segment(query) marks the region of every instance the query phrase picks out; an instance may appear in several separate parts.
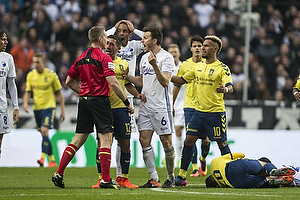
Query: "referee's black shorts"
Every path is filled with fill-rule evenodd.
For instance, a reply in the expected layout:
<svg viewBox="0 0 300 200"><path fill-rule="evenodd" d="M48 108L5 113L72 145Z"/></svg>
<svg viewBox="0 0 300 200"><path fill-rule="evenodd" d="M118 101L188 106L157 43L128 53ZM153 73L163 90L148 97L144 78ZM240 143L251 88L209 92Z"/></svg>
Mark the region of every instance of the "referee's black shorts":
<svg viewBox="0 0 300 200"><path fill-rule="evenodd" d="M102 133L113 132L112 121L112 115L110 102L108 97L102 96L96 96L94 97L79 97L78 111L77 118L76 133L92 133L94 130L94 125L95 125L97 133Z"/></svg>

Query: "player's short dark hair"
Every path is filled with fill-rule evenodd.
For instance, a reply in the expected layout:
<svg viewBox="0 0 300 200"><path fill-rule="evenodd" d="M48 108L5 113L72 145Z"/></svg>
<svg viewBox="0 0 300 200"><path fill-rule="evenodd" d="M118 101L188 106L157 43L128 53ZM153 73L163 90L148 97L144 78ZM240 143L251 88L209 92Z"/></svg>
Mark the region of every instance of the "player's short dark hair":
<svg viewBox="0 0 300 200"><path fill-rule="evenodd" d="M7 36L7 33L2 29L0 29L0 35L1 39L3 36Z"/></svg>
<svg viewBox="0 0 300 200"><path fill-rule="evenodd" d="M111 38L116 40L116 44L118 48L119 47L122 45L122 40L118 35L114 34L115 35L109 35L108 38Z"/></svg>
<svg viewBox="0 0 300 200"><path fill-rule="evenodd" d="M196 35L192 36L192 37L190 41L190 47L192 47L192 43L196 41L197 42L201 42L199 43L203 44L204 40L201 36L197 35Z"/></svg>
<svg viewBox="0 0 300 200"><path fill-rule="evenodd" d="M273 163L266 157L262 157L257 160L268 163Z"/></svg>
<svg viewBox="0 0 300 200"><path fill-rule="evenodd" d="M146 27L142 30L145 32L151 32L151 38L153 39L157 39L157 45L161 45L163 40L163 35L160 29L161 28L159 28L155 26L156 27Z"/></svg>
<svg viewBox="0 0 300 200"><path fill-rule="evenodd" d="M205 181L206 185L206 187L210 188L214 188L218 187L218 184L212 175L211 175L207 177Z"/></svg>

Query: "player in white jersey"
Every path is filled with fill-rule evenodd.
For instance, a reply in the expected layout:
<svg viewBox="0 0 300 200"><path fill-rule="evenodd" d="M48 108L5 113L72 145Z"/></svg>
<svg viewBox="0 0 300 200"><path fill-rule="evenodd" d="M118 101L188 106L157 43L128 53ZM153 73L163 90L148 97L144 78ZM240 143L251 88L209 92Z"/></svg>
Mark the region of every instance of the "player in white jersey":
<svg viewBox="0 0 300 200"><path fill-rule="evenodd" d="M144 28L144 35L142 41L146 54L142 56L140 63L140 76L136 77L126 74L125 77L126 78L137 86L142 87L142 92L140 92L146 96L146 102L141 102L140 104L138 120L138 126L140 134L139 140L143 150L143 158L150 176L150 180L145 184L139 187L146 188L161 187L161 185L155 165L154 151L151 145L151 139L154 131L159 135L165 154L167 174L167 178L162 187L167 188L174 187L174 166L175 152L172 143L172 133L174 133L174 126L172 120L172 96L170 84L171 75L175 68L174 60L171 54L169 53L161 47L163 36L158 27Z"/></svg>
<svg viewBox="0 0 300 200"><path fill-rule="evenodd" d="M142 52L144 47L141 41L142 40L133 40L129 41L132 35L132 33L134 33L141 38L143 37L144 32L139 30L135 29L133 25L130 21L126 20L121 20L115 24L115 26L108 30L106 32L108 36L117 33L117 34L122 40L122 45L120 50L118 51L117 56L127 61L129 65L129 74L133 76L135 76L136 66L136 60L138 55ZM116 171L116 175L117 179L122 176L122 171L120 162L121 152L119 145L117 146L116 157L116 164L117 166ZM134 115L133 113L131 116L131 134L138 133L136 122ZM133 97L128 91L127 93L127 97L131 104L132 106L133 104Z"/></svg>
<svg viewBox="0 0 300 200"><path fill-rule="evenodd" d="M4 52L7 46L8 42L7 38L7 34L4 30L0 30L0 38L1 36L0 45L0 63L1 61L0 70L0 83L1 87L0 96L0 157L1 155L1 145L2 143L3 135L10 132L9 120L8 117L8 105L6 95L7 97L7 89L8 89L12 102L14 110L13 113L13 125L15 125L19 120L19 110L17 92L17 88L15 82L16 73L14 61L12 56L8 53Z"/></svg>
<svg viewBox="0 0 300 200"><path fill-rule="evenodd" d="M174 114L173 112L174 120L175 132L176 136L175 151L176 154L175 163L177 163L177 166L180 167L181 153L183 144L182 135L185 125L184 110L183 112L185 93L185 85L182 85L180 90L175 101L174 100L174 92L173 94L173 108ZM168 48L168 52L173 56L175 64L175 69L172 74L172 76L176 76L180 66L182 62L180 60L180 56L181 56L179 48L180 47L176 44L170 44ZM171 89L173 92L174 85L170 83L171 87Z"/></svg>

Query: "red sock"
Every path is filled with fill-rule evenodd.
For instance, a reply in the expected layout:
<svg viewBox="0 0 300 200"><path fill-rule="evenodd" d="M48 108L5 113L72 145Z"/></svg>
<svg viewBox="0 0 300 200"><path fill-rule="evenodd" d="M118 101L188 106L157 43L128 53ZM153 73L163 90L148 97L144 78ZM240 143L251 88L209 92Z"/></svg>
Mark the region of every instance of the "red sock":
<svg viewBox="0 0 300 200"><path fill-rule="evenodd" d="M110 177L110 172L111 156L111 149L107 148L100 148L99 153L101 167L102 173L102 178L105 182L109 182L111 178Z"/></svg>
<svg viewBox="0 0 300 200"><path fill-rule="evenodd" d="M77 151L79 149L76 146L70 143L65 149L64 151L61 159L60 162L57 172L59 174L62 176L66 167L72 159Z"/></svg>

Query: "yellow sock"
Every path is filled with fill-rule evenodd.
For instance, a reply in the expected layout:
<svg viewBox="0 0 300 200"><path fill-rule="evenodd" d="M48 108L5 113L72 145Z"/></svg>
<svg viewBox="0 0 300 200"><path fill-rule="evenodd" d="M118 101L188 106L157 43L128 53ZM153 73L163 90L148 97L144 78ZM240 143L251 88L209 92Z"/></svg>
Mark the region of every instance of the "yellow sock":
<svg viewBox="0 0 300 200"><path fill-rule="evenodd" d="M122 174L122 178L127 178L128 180L128 174Z"/></svg>
<svg viewBox="0 0 300 200"><path fill-rule="evenodd" d="M102 173L98 173L99 180L103 179L102 178Z"/></svg>
<svg viewBox="0 0 300 200"><path fill-rule="evenodd" d="M55 163L55 160L54 155L49 155L49 159L50 161L54 161Z"/></svg>
<svg viewBox="0 0 300 200"><path fill-rule="evenodd" d="M43 152L42 153L41 158L44 160L46 158L47 154Z"/></svg>
<svg viewBox="0 0 300 200"><path fill-rule="evenodd" d="M192 165L193 169L193 172L195 170L199 170L197 163L193 163Z"/></svg>
<svg viewBox="0 0 300 200"><path fill-rule="evenodd" d="M203 158L201 154L200 159L200 161L206 161L206 158Z"/></svg>
<svg viewBox="0 0 300 200"><path fill-rule="evenodd" d="M182 169L180 169L179 172L179 174L177 174L183 178L186 178L187 171Z"/></svg>

